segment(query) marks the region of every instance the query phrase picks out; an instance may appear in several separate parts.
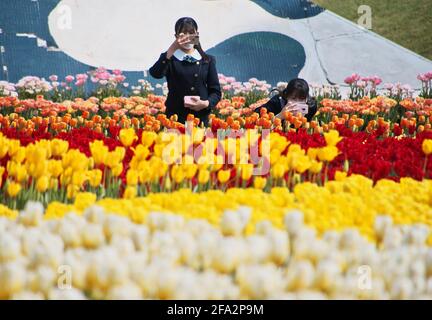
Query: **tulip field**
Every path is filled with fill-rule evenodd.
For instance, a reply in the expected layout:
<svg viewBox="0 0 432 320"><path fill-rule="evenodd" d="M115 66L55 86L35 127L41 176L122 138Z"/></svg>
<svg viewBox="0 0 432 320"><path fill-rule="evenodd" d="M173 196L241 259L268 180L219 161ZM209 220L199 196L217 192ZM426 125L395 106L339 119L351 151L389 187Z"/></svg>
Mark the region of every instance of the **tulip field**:
<svg viewBox="0 0 432 320"><path fill-rule="evenodd" d="M420 90L416 91L403 84L382 84L379 76L364 77L354 74L345 80L349 93L343 98L339 87L311 85L311 95L318 100L318 112L309 123L301 114L284 113L284 121L264 109L254 110L269 99L271 84L255 79L243 83L220 74L223 97L216 107L207 127L191 114L187 123L179 123L176 116L167 117L165 113L166 85L153 86L145 79L134 86L128 84L121 71L100 68L90 73L66 77L62 82L55 74L48 80L27 76L15 84L0 81L0 299L432 299L432 71L418 76Z"/></svg>

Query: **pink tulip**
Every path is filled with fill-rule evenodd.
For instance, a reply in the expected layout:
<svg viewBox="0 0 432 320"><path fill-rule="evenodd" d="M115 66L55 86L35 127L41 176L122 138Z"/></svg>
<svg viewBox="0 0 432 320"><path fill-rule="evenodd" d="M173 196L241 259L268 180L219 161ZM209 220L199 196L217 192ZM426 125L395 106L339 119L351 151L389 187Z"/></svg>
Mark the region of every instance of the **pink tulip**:
<svg viewBox="0 0 432 320"><path fill-rule="evenodd" d="M417 77L417 79L423 82L427 82L428 81L428 77L427 79L426 74L419 74Z"/></svg>
<svg viewBox="0 0 432 320"><path fill-rule="evenodd" d="M49 78L50 81L54 82L58 80L58 76L56 75L51 75Z"/></svg>
<svg viewBox="0 0 432 320"><path fill-rule="evenodd" d="M81 79L79 81L78 79L75 83L76 86L83 86L85 83L85 81Z"/></svg>
<svg viewBox="0 0 432 320"><path fill-rule="evenodd" d="M119 83L124 81L126 78L125 76L121 75L116 75L114 79L115 79L115 81Z"/></svg>
<svg viewBox="0 0 432 320"><path fill-rule="evenodd" d="M81 80L86 81L88 79L88 75L84 74L77 74L76 77L77 80Z"/></svg>
<svg viewBox="0 0 432 320"><path fill-rule="evenodd" d="M65 77L65 81L69 83L73 81L74 81L75 78L73 77L75 76L69 75Z"/></svg>
<svg viewBox="0 0 432 320"><path fill-rule="evenodd" d="M236 80L234 77L227 77L226 80L228 84L234 83Z"/></svg>

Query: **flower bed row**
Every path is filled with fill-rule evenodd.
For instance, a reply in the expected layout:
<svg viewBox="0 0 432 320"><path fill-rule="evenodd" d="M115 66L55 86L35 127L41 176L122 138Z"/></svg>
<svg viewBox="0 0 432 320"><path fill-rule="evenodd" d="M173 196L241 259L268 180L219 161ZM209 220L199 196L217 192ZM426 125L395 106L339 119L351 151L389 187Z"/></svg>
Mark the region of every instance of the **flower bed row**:
<svg viewBox="0 0 432 320"><path fill-rule="evenodd" d="M139 131L117 128L111 137L83 128L60 134L54 137L44 132L35 136L19 135L15 129L0 132L0 191L2 195L2 202L14 208L21 208L28 200L38 200L46 204L55 200L66 202L72 200L79 191L91 191L99 197L110 196L132 198L154 192L166 192L186 188L196 191L215 189L225 190L232 187L253 187L269 191L272 187L281 186L291 189L297 184L306 181L320 185L341 175L362 174L376 182L382 179L398 180L403 177L410 177L419 180L432 177L432 162L428 159L432 151L432 133L426 132L418 135L416 139L408 138L382 138L362 132L354 133L350 130L341 128L342 137L336 129L324 134L309 134L305 131L285 133L261 133L254 131L247 131L241 135L210 136L211 131L192 127L190 133Z"/></svg>
<svg viewBox="0 0 432 320"><path fill-rule="evenodd" d="M225 193L218 191L210 191L198 194L185 190L130 200L106 199L96 202L94 194L80 194L73 205L51 203L45 211L41 203L28 203L21 213L0 206L0 219L0 298L19 299L139 299L143 298L170 299L366 299L430 299L432 295L432 250L428 247L432 242L430 227L432 221L431 180L420 182L405 178L399 183L381 180L372 188L372 181L360 176L353 176L321 187L308 183L298 185L292 194L285 188L275 188L269 193L251 189L231 189Z"/></svg>
<svg viewBox="0 0 432 320"><path fill-rule="evenodd" d="M320 102L320 106L317 113L311 122L307 122L305 117L286 112L284 116L284 122L264 109L257 113L256 109L269 99L261 99L250 105L246 106L244 97L238 96L222 100L216 107L216 113L211 115L210 126L214 131L221 129L269 129L277 131L292 131L305 128L309 133L322 133L341 125L354 131L364 131L371 133L378 130L387 136L414 136L420 132L432 130L431 116L432 104L432 99L417 98L413 99L405 99L399 102L382 96L374 98L364 97L358 101L348 100L335 100L325 99ZM109 128L115 126L140 128L157 132L167 128L184 128L184 124L176 122L177 117L172 115L169 119L165 114L164 97L151 95L146 98L140 97L109 97L102 100L91 98L87 100L79 99L57 103L42 98L22 100L12 97L0 98L0 128L16 128L25 132L30 135L40 128L52 132L66 132L74 128L85 127L108 134ZM195 126L201 126L200 121L191 115L187 119L193 122Z"/></svg>

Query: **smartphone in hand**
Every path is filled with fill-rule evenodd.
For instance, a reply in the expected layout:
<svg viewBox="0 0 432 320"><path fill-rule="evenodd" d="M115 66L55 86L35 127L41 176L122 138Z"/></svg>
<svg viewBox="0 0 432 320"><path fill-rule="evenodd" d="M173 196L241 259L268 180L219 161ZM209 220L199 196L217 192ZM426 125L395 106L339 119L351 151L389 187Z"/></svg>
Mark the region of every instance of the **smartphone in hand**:
<svg viewBox="0 0 432 320"><path fill-rule="evenodd" d="M308 113L309 105L306 103L298 103L296 104L297 108L299 108L301 113L303 114L301 115L306 115Z"/></svg>
<svg viewBox="0 0 432 320"><path fill-rule="evenodd" d="M199 100L200 98L200 96L186 96L185 95L184 100L185 107L187 107L191 105L195 105L196 100Z"/></svg>

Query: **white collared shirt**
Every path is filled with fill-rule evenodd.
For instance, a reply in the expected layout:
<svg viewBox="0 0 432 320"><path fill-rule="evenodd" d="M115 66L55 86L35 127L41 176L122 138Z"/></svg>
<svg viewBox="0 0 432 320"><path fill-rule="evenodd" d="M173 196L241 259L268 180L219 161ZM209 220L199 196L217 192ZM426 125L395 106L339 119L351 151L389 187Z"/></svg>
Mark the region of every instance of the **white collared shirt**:
<svg viewBox="0 0 432 320"><path fill-rule="evenodd" d="M190 56L197 60L201 60L202 58L202 57L196 48L192 54L188 54L181 50L182 49L177 49L174 53L174 55L178 60L183 61L184 57L186 56Z"/></svg>

